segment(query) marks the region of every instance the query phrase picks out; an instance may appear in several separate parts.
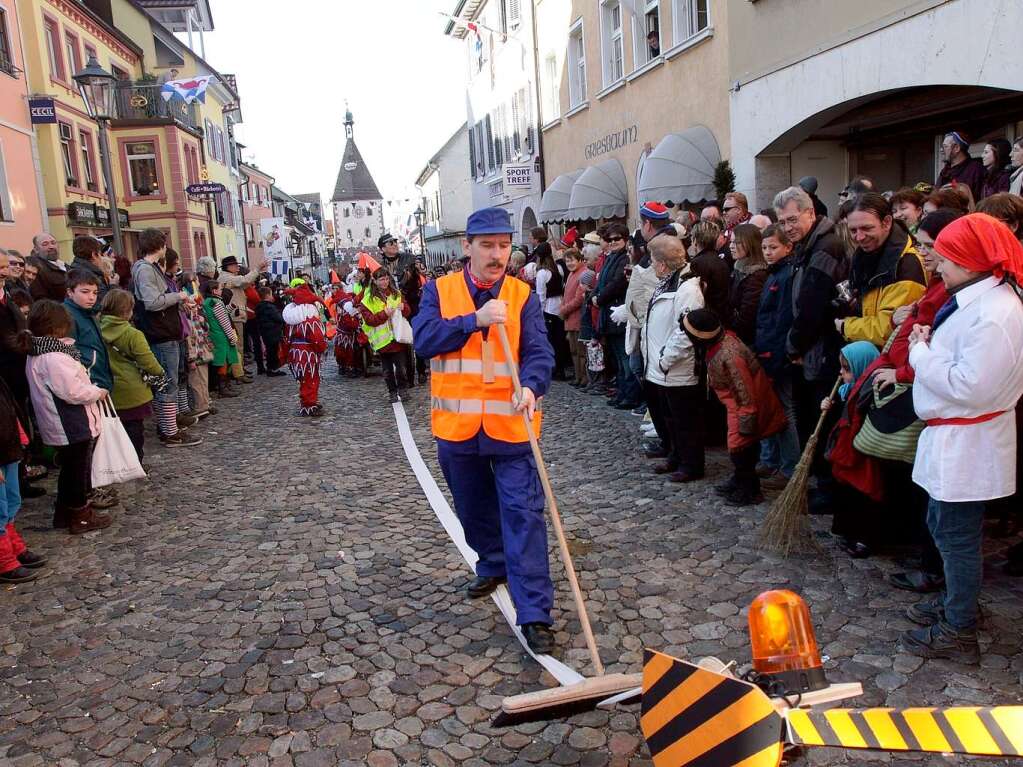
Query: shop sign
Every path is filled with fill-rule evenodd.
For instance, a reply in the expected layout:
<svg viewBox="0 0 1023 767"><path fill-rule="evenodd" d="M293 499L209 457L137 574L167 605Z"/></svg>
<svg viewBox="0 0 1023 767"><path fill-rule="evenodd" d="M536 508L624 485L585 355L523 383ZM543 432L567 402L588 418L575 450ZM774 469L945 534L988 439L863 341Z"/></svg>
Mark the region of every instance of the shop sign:
<svg viewBox="0 0 1023 767"><path fill-rule="evenodd" d="M30 116L31 124L56 124L57 122L53 98L31 98L29 102Z"/></svg>
<svg viewBox="0 0 1023 767"><path fill-rule="evenodd" d="M73 227L94 228L111 228L110 213L109 208L103 207L93 203L72 202L68 206L67 212L69 225ZM118 209L119 222L122 228L127 228L129 224L129 215L127 210Z"/></svg>
<svg viewBox="0 0 1023 767"><path fill-rule="evenodd" d="M226 188L223 184L216 182L204 182L200 183L188 185L185 190L188 195L194 197L211 197L226 192Z"/></svg>
<svg viewBox="0 0 1023 767"><path fill-rule="evenodd" d="M638 126L634 124L620 130L609 133L586 145L584 149L585 158L589 160L609 152L614 151L637 142L638 138Z"/></svg>
<svg viewBox="0 0 1023 767"><path fill-rule="evenodd" d="M504 188L510 191L529 189L532 187L533 175L533 167L532 163L524 164L504 165Z"/></svg>

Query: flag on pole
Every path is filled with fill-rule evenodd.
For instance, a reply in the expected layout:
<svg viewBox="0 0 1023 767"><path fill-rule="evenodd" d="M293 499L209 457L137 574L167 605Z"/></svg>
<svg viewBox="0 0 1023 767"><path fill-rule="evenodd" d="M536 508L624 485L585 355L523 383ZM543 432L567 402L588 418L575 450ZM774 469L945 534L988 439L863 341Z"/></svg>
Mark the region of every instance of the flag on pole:
<svg viewBox="0 0 1023 767"><path fill-rule="evenodd" d="M271 262L271 275L285 277L288 273L288 261L283 259L273 259Z"/></svg>
<svg viewBox="0 0 1023 767"><path fill-rule="evenodd" d="M187 105L197 100L201 103L205 103L205 93L213 76L198 77L182 80L169 81L163 84L161 91L162 98L168 102L175 97L182 99Z"/></svg>

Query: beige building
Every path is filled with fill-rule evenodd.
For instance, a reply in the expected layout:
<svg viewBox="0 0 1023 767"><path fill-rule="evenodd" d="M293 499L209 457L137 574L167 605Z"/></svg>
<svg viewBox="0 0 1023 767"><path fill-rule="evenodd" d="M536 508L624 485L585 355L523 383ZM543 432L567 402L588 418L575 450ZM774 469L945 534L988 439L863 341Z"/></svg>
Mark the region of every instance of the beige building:
<svg viewBox="0 0 1023 767"><path fill-rule="evenodd" d="M986 140L1000 136L1011 140L1020 134L1023 105L1020 76L1023 60L1018 31L1023 28L1023 3L1018 0L863 0L808 3L804 0L727 0L732 127L731 146L738 187L759 207L767 205L776 191L809 175L819 178L818 196L834 211L838 192L857 174L873 177L881 191L935 179L942 164L939 151L942 135L951 130L965 131L972 139L974 156L979 156Z"/></svg>
<svg viewBox="0 0 1023 767"><path fill-rule="evenodd" d="M546 188L538 218L544 223L583 222L588 230L598 220L617 216L637 226L639 202L650 199L677 204L714 198L712 179L716 164L729 156L728 0L535 0L544 165Z"/></svg>

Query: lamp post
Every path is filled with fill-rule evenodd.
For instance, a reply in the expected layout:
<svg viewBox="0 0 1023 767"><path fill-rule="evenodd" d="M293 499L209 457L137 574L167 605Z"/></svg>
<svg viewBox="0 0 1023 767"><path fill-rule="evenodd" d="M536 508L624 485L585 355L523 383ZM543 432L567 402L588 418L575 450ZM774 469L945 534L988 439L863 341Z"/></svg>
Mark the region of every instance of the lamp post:
<svg viewBox="0 0 1023 767"><path fill-rule="evenodd" d="M425 242L425 235L424 230L426 218L426 213L421 204L413 213L419 232L421 251L421 255L426 261L427 257L427 254Z"/></svg>
<svg viewBox="0 0 1023 767"><path fill-rule="evenodd" d="M294 266L295 242L289 235L288 237L286 246L289 254L289 281L295 277Z"/></svg>
<svg viewBox="0 0 1023 767"><path fill-rule="evenodd" d="M94 56L90 56L85 68L73 76L90 117L97 122L102 171L110 210L109 214L114 243L115 254L125 256L110 158L110 152L107 134L107 122L113 117L114 111L113 95L117 78L102 68Z"/></svg>

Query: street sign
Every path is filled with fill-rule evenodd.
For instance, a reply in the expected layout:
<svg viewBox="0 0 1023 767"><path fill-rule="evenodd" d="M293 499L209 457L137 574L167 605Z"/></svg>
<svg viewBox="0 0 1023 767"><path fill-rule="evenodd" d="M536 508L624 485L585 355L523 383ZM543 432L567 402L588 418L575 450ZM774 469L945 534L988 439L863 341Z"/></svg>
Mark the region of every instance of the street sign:
<svg viewBox="0 0 1023 767"><path fill-rule="evenodd" d="M506 190L518 190L531 188L533 177L533 165L530 163L524 164L504 165L504 186Z"/></svg>
<svg viewBox="0 0 1023 767"><path fill-rule="evenodd" d="M68 205L67 212L68 225L74 227L110 229L110 209L94 203L73 202ZM129 214L127 210L118 209L118 217L122 228L127 228L129 224Z"/></svg>
<svg viewBox="0 0 1023 767"><path fill-rule="evenodd" d="M226 188L223 184L216 182L203 182L200 183L188 185L185 190L188 195L194 197L201 197L212 196L226 192Z"/></svg>
<svg viewBox="0 0 1023 767"><path fill-rule="evenodd" d="M57 122L53 98L34 98L29 100L29 104L31 124L56 124Z"/></svg>

